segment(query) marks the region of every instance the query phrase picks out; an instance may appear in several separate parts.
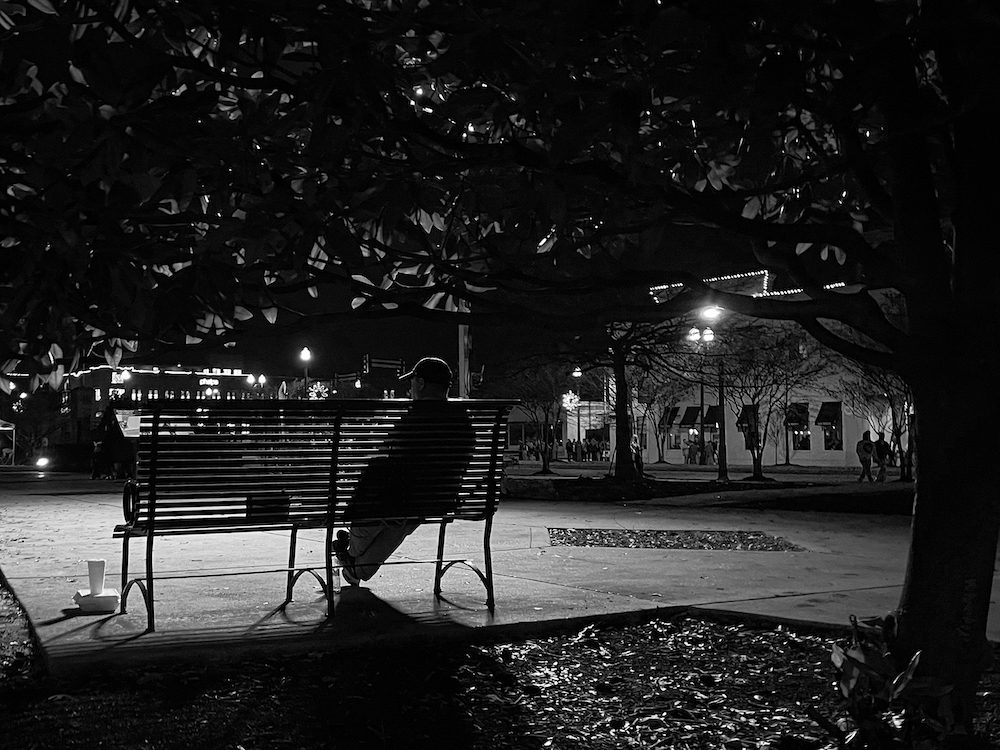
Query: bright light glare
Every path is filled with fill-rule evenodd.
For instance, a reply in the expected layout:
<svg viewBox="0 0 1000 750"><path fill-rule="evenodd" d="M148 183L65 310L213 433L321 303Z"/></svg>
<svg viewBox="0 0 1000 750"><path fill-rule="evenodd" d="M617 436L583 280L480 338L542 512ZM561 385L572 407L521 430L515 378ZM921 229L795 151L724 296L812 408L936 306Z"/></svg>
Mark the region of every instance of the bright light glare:
<svg viewBox="0 0 1000 750"><path fill-rule="evenodd" d="M687 335L687 339L692 342L695 342L699 340L701 335L699 329L693 326L689 331Z"/></svg>
<svg viewBox="0 0 1000 750"><path fill-rule="evenodd" d="M705 308L704 308L699 312L699 316L704 320L709 321L713 321L718 319L722 315L723 309L717 306L710 306Z"/></svg>
<svg viewBox="0 0 1000 750"><path fill-rule="evenodd" d="M46 457L41 457L36 460L36 466L40 468L46 467L49 463L49 459Z"/></svg>
<svg viewBox="0 0 1000 750"><path fill-rule="evenodd" d="M706 328L704 332L702 333L701 337L702 341L707 342L711 342L715 339L715 335L711 328Z"/></svg>
<svg viewBox="0 0 1000 750"><path fill-rule="evenodd" d="M300 359L304 362L308 362L311 360L312 356L311 350L307 347L303 347L300 353Z"/></svg>
<svg viewBox="0 0 1000 750"><path fill-rule="evenodd" d="M582 370L580 367L576 367L572 372L572 376L575 378L579 378L583 376Z"/></svg>
<svg viewBox="0 0 1000 750"><path fill-rule="evenodd" d="M252 386L255 382L255 378L252 374L248 374L246 378L246 382Z"/></svg>

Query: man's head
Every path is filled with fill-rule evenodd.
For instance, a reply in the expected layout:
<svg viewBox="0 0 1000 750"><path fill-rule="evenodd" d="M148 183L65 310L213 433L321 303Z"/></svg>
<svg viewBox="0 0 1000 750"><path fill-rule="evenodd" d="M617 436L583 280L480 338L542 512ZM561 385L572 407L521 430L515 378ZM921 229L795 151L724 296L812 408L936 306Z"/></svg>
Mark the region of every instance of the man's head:
<svg viewBox="0 0 1000 750"><path fill-rule="evenodd" d="M439 399L447 399L452 377L452 370L444 360L434 357L426 357L419 360L411 370L399 378L401 382L408 381L410 397L416 400Z"/></svg>

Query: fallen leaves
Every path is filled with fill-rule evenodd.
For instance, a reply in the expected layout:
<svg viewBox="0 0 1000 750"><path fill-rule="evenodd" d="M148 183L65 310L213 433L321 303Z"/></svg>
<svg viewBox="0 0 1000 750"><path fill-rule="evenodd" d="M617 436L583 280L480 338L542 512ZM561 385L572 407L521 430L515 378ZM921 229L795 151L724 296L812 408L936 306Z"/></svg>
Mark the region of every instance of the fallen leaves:
<svg viewBox="0 0 1000 750"><path fill-rule="evenodd" d="M458 747L497 750L648 748L753 750L829 750L836 744L812 717L835 717L839 701L831 659L832 635L685 617L620 627L589 626L574 633L485 646L440 643L251 658L238 662L177 663L144 670L119 670L112 675L52 686L47 694L26 695L3 705L5 740L13 747L46 747L75 750L99 746L176 748L225 747L261 748ZM1000 737L1000 673L989 672L982 685L980 730L995 744ZM89 716L115 717L113 722L93 723Z"/></svg>
<svg viewBox="0 0 1000 750"><path fill-rule="evenodd" d="M548 528L550 541L553 546L608 547L656 549L741 550L756 551L807 551L781 537L775 537L761 532L734 530L688 531L654 530Z"/></svg>

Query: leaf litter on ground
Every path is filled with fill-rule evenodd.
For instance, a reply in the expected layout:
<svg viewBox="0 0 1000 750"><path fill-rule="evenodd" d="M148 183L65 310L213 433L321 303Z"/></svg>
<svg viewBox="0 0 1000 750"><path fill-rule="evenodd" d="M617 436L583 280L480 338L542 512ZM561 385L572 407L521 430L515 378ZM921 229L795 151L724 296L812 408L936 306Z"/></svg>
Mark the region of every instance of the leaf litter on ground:
<svg viewBox="0 0 1000 750"><path fill-rule="evenodd" d="M837 744L810 716L834 718L840 707L830 649L840 637L833 632L685 616L620 626L590 625L577 632L489 645L417 644L391 649L359 649L196 663L190 660L142 669L122 669L63 682L47 681L26 690L24 678L0 693L4 747L79 750L97 747L208 748L480 748L494 750L594 748L712 748L770 750L832 750ZM1000 747L1000 672L990 671L982 683L979 731ZM6 671L21 670L26 679L25 642L17 643L18 660L4 662Z"/></svg>

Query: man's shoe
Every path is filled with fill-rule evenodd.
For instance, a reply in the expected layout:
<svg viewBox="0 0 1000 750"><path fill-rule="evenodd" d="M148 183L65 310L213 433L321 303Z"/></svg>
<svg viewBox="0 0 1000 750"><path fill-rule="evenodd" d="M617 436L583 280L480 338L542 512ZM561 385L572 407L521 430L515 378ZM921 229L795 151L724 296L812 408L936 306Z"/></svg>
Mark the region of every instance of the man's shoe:
<svg viewBox="0 0 1000 750"><path fill-rule="evenodd" d="M336 540L334 542L333 547L334 553L338 560L341 566L341 574L344 580L351 586L358 586L361 581L355 570L355 559L349 552L350 535L347 531L342 530L337 532Z"/></svg>

